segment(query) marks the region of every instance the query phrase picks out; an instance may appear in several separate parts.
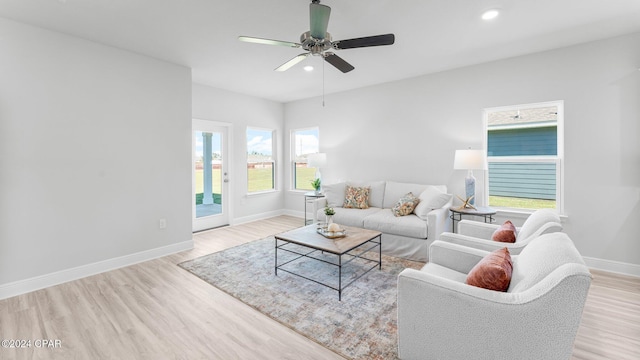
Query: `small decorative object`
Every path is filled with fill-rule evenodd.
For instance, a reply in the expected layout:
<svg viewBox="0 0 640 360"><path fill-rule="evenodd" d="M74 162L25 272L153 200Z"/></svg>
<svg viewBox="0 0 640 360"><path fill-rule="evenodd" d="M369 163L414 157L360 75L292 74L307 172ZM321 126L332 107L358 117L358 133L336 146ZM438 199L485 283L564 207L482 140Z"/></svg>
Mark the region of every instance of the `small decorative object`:
<svg viewBox="0 0 640 360"><path fill-rule="evenodd" d="M341 228L341 226L335 223L331 223L327 225L320 226L317 228L317 232L327 238L333 239L345 237L347 233L345 229Z"/></svg>
<svg viewBox="0 0 640 360"><path fill-rule="evenodd" d="M328 224L332 224L333 222L333 215L335 215L335 210L331 207L327 206L326 208L325 206L324 212L326 216L326 223Z"/></svg>
<svg viewBox="0 0 640 360"><path fill-rule="evenodd" d="M475 206L472 203L474 196L466 197L468 198L464 199L461 197L457 195L456 195L459 200L462 201L462 204L459 208L458 206L458 210L467 209L472 209L477 210Z"/></svg>
<svg viewBox="0 0 640 360"><path fill-rule="evenodd" d="M317 178L312 181L311 182L312 187L315 189L316 194L318 194L320 193L321 185L321 179L319 178Z"/></svg>

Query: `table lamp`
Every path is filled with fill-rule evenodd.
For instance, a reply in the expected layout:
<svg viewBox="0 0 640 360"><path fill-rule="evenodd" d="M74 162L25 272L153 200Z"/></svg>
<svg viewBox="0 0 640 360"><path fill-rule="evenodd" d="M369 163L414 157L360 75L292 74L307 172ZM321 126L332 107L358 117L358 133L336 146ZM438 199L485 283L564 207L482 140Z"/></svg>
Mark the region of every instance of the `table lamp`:
<svg viewBox="0 0 640 360"><path fill-rule="evenodd" d="M466 150L456 150L454 162L454 170L468 170L467 176L465 179L465 193L469 204L473 206L475 203L475 182L476 180L473 174L472 170L487 170L487 164L484 150L475 150L470 149Z"/></svg>

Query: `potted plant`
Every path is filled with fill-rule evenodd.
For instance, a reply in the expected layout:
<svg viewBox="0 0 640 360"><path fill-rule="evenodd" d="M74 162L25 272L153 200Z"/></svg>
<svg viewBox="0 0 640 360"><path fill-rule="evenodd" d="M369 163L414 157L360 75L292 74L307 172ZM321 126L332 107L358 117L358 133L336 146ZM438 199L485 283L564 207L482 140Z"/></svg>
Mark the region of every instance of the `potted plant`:
<svg viewBox="0 0 640 360"><path fill-rule="evenodd" d="M326 222L327 224L331 224L333 221L333 215L335 215L335 211L332 207L326 206L324 210L324 211L326 218Z"/></svg>
<svg viewBox="0 0 640 360"><path fill-rule="evenodd" d="M311 182L312 187L316 190L314 191L319 194L320 193L321 183L321 179L319 178L317 178L312 181Z"/></svg>

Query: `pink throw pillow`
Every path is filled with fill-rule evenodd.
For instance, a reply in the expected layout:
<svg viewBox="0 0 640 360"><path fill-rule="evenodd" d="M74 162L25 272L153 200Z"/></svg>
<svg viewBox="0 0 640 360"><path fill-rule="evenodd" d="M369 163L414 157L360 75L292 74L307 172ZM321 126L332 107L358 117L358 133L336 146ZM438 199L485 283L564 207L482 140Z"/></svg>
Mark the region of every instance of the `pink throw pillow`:
<svg viewBox="0 0 640 360"><path fill-rule="evenodd" d="M492 240L500 242L511 243L516 243L516 227L508 219L505 223L492 234Z"/></svg>
<svg viewBox="0 0 640 360"><path fill-rule="evenodd" d="M513 268L510 254L507 247L493 251L474 266L467 276L466 283L470 285L491 290L506 292L510 284Z"/></svg>

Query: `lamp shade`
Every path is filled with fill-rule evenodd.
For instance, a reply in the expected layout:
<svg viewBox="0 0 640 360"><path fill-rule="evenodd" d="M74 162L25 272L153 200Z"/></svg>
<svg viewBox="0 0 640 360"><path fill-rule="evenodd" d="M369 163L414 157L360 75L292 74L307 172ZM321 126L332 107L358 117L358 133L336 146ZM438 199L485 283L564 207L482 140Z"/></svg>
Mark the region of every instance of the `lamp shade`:
<svg viewBox="0 0 640 360"><path fill-rule="evenodd" d="M469 149L467 150L456 150L454 162L454 169L459 170L487 170L487 163L485 154L484 150L473 150Z"/></svg>
<svg viewBox="0 0 640 360"><path fill-rule="evenodd" d="M316 153L312 154L309 154L307 158L307 167L320 168L322 168L326 166L327 161L326 157L326 153Z"/></svg>

